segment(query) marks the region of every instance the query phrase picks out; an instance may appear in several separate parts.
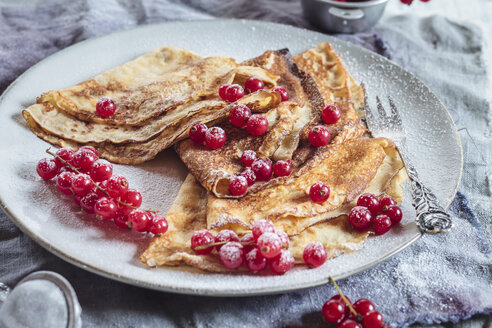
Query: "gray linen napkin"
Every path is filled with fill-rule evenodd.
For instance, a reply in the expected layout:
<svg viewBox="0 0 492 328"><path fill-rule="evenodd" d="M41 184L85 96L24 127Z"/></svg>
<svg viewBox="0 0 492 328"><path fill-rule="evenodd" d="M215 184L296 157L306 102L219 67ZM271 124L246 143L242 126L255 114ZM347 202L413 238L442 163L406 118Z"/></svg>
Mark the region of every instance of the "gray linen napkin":
<svg viewBox="0 0 492 328"><path fill-rule="evenodd" d="M0 281L13 285L29 272L42 269L59 272L70 280L78 294L83 310L83 322L88 326L148 327L157 326L217 326L226 327L249 326L323 326L319 310L324 301L336 293L332 286L324 286L282 295L231 299L176 295L151 291L111 281L79 269L53 256L20 232L4 215L0 212ZM492 255L479 222L468 206L465 196L459 193L451 206L457 226L450 234L436 236L425 236L414 245L375 268L341 281L341 287L351 299L367 296L374 301L389 323L400 326L416 322L425 323L451 321L466 318L475 313L492 312ZM75 0L68 3L52 0L33 5L0 4L0 92L28 67L52 53L83 39L136 25L171 20L234 17L261 19L308 27L301 14L299 2L293 1L205 1L189 0L185 4L172 1L91 1ZM481 59L482 43L480 31L471 25L463 25L438 17L423 19L407 16L387 20L376 31L344 38L354 41L393 59L413 71L434 89L459 121L458 125L468 129L477 147L464 139L465 154L477 162L465 165L464 190L469 194L483 194L481 189L473 189L485 175L477 155L491 142L474 134L484 134L486 121L481 121L489 108L481 91L486 82L486 73Z"/></svg>

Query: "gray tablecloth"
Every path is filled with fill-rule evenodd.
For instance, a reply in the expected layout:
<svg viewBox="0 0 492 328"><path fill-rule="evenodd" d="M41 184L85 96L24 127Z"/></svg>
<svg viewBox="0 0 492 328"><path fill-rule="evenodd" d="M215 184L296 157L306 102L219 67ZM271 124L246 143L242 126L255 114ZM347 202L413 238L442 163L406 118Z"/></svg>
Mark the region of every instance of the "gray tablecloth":
<svg viewBox="0 0 492 328"><path fill-rule="evenodd" d="M451 207L457 227L449 234L442 236L426 236L410 248L375 268L342 281L340 285L352 299L367 297L373 299L388 321L399 326L416 322L425 323L453 321L492 311L492 263L491 250L480 223L490 223L491 197L488 163L492 160L489 104L486 99L487 72L482 58L484 54L482 29L471 23L461 23L438 16L422 19L410 14L405 16L387 16L376 30L354 36L338 36L367 47L388 57L415 73L434 89L451 112L461 132L465 157L463 181L458 194ZM287 326L323 326L319 310L324 301L335 293L333 286L325 286L283 295L233 299L182 296L145 290L105 279L76 268L50 254L21 233L4 215L0 212L0 281L13 285L29 272L41 269L58 271L72 282L80 298L85 326L149 327L156 326ZM140 24L182 19L208 19L216 16L261 19L312 28L302 17L299 1L188 1L181 3L170 1L77 1L66 2L50 0L37 4L8 2L0 6L0 92L27 68L52 53L83 39ZM464 194L470 198L472 207L480 215L477 220ZM490 237L490 225L486 225Z"/></svg>

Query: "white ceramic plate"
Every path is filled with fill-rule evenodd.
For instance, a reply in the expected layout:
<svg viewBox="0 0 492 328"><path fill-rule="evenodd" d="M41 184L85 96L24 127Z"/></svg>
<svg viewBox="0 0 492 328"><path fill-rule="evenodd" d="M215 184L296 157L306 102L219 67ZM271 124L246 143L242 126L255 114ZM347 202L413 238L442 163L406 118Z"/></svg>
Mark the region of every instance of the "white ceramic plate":
<svg viewBox="0 0 492 328"><path fill-rule="evenodd" d="M423 181L431 187L444 204L449 204L454 196L460 179L462 164L461 144L452 119L437 97L418 79L395 64L366 50L319 33L276 24L237 20L215 20L211 21L179 22L145 26L85 41L63 50L44 60L27 71L12 84L4 94L0 103L0 199L5 211L20 229L48 250L69 262L95 273L131 284L160 290L191 294L212 295L246 295L278 293L327 283L328 276L340 278L356 273L382 261L418 239L421 235L414 222L414 210L409 204L409 193L407 189L404 207L405 218L400 228L394 229L385 236L370 238L361 251L341 256L316 269L297 268L282 276L268 276L209 274L186 268L165 268L149 269L140 263L138 257L150 240L150 236L132 231L122 231L111 223L98 221L80 211L71 199L60 195L53 184L42 181L34 170L38 160L48 155L43 152L49 145L32 134L21 117L21 110L34 102L42 92L71 86L114 66L121 64L162 45L171 45L186 48L203 56L226 55L242 60L256 56L266 50L288 47L294 55L325 41L333 44L358 82L365 82L369 97L392 95L401 112L404 123L408 131L408 147ZM142 192L145 207L167 211L187 173L186 169L172 150L162 152L155 160L139 166L115 165L115 171L128 177L130 184Z"/></svg>

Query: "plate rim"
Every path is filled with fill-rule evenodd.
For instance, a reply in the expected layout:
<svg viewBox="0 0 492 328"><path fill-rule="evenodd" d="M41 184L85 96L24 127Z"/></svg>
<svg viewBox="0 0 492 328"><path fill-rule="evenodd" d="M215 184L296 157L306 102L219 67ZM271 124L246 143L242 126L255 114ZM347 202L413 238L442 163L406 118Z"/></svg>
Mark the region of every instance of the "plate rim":
<svg viewBox="0 0 492 328"><path fill-rule="evenodd" d="M432 89L417 76L399 65L380 55L353 43L320 32L285 24L257 20L232 18L228 19L222 18L218 19L205 19L164 22L134 26L111 32L103 35L92 37L62 49L44 58L27 69L12 82L4 91L0 97L0 108L6 96L14 86L39 65L43 65L48 58L62 54L66 51L72 51L88 42L132 31L160 26L199 23L211 24L224 23L249 23L300 30L319 35L326 39L341 43L349 46L358 48L363 53L378 57L383 60L385 65L395 66L417 80L435 97L448 117L456 137L458 143L460 163L460 168L456 184L450 198L446 200L445 208L448 208L455 197L462 177L463 169L463 150L460 136L453 118L441 100ZM86 263L65 253L61 249L55 248L27 228L10 210L0 195L0 207L13 223L25 234L49 252L71 264L103 277L135 286L153 290L190 295L221 297L241 297L277 294L319 286L329 282L328 276L315 282L299 283L286 287L274 287L268 290L255 290L251 292L237 291L220 291L208 289L196 289L184 287L174 288L170 286L151 284L144 281L123 277ZM334 280L340 280L366 270L385 261L417 241L424 234L419 230L411 239L375 260L348 272L333 276Z"/></svg>

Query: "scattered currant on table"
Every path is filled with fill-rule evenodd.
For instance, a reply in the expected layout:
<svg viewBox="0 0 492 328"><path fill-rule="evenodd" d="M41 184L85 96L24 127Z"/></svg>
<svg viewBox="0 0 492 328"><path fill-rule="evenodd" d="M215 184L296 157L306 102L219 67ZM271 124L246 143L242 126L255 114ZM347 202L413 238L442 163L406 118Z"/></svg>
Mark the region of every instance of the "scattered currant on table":
<svg viewBox="0 0 492 328"><path fill-rule="evenodd" d="M155 215L156 211L139 209L142 203L142 195L135 189L129 189L128 179L119 175L113 175L113 166L107 161L99 158L97 150L91 146L83 146L76 151L66 148L58 149L54 154L49 148L45 151L55 158L41 160L37 165L36 170L41 177L47 181L56 177L56 187L62 194L72 195L76 204L89 214L95 214L97 219L108 221L112 220L118 227L127 229L131 227L140 232L150 232L154 234L161 234L167 231L168 225L165 218Z"/></svg>

